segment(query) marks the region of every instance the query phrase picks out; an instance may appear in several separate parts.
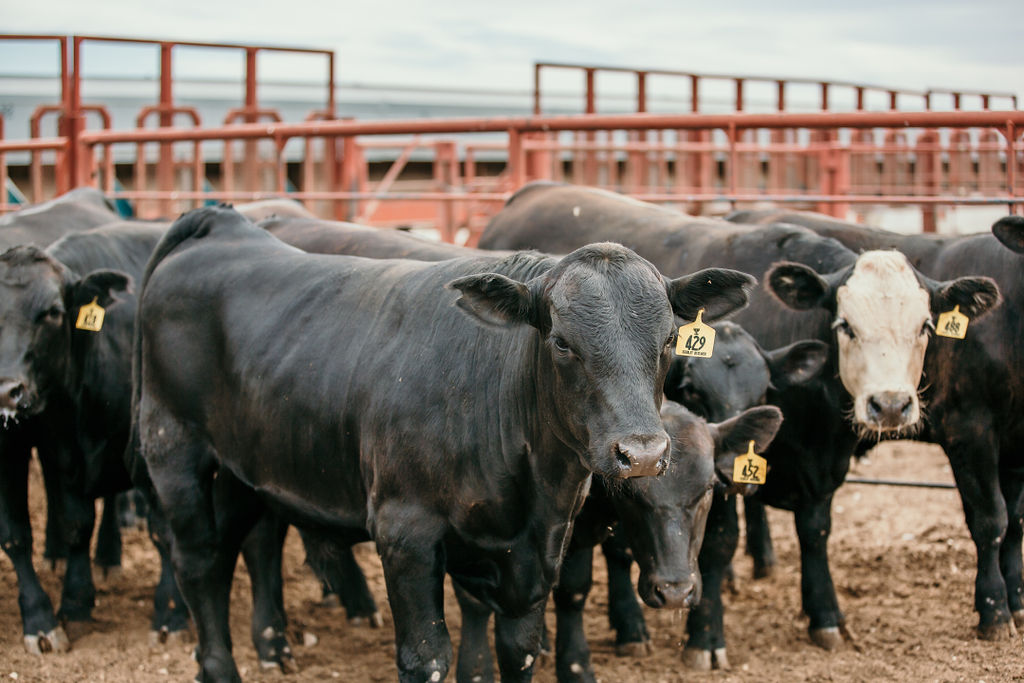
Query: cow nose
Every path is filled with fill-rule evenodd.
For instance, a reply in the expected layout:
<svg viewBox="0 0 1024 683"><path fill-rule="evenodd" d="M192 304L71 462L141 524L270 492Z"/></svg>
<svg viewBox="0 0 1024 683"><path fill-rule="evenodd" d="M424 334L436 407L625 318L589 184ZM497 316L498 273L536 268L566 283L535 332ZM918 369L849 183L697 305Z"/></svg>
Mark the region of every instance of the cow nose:
<svg viewBox="0 0 1024 683"><path fill-rule="evenodd" d="M650 435L635 435L625 438L614 445L615 456L621 466L621 473L623 477L652 476L661 474L667 467L670 448L670 441L666 433Z"/></svg>
<svg viewBox="0 0 1024 683"><path fill-rule="evenodd" d="M651 586L651 599L648 603L661 608L673 608L692 607L699 602L700 597L696 577L682 581L654 580Z"/></svg>
<svg viewBox="0 0 1024 683"><path fill-rule="evenodd" d="M17 411L19 402L24 397L25 391L24 382L19 379L7 379L0 380L0 409L5 409L11 411Z"/></svg>
<svg viewBox="0 0 1024 683"><path fill-rule="evenodd" d="M913 403L913 396L907 392L891 391L885 391L869 396L867 403L867 416L869 420L884 428L894 428L909 424L911 415Z"/></svg>

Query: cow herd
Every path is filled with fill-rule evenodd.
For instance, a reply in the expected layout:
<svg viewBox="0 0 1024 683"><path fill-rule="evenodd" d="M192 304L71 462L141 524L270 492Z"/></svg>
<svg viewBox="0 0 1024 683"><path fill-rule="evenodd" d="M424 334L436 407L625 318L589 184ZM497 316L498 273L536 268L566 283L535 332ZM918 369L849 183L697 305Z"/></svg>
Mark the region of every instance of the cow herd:
<svg viewBox="0 0 1024 683"><path fill-rule="evenodd" d="M763 503L793 511L800 546L802 602L812 642L833 650L848 636L826 556L832 498L854 457L881 439L911 437L941 444L950 459L978 556L975 602L980 638L1002 638L1024 623L1022 564L1024 463L1018 451L1024 400L1021 298L1024 294L1024 218L1006 216L987 234L958 237L904 236L798 212L738 211L723 219L697 218L593 188L534 182L512 196L472 249L430 242L408 234L320 220L289 204L204 207L170 222L122 221L96 191L80 190L0 219L0 543L16 571L26 649L41 654L70 648L61 621L89 619L95 600L89 553L97 499L132 489L146 502L149 532L162 560L153 597L152 639L165 642L196 628L199 681L238 681L228 624L228 599L238 554L243 554L253 583L252 635L261 664L296 671L282 601L281 552L287 525L299 528L313 569L353 619L382 620L350 547L372 540L381 559L395 635L395 660L402 681L441 681L453 667L458 681L528 680L548 638L542 618L550 598L555 609L554 659L559 681L596 680L581 622L597 545L607 557L610 615L619 654L640 656L651 644L635 594L649 607L689 607L683 663L697 670L729 667L721 591L740 537L735 497L744 495L747 547L760 577L775 563ZM31 452L37 452L48 494L46 558L67 560L57 611L33 569L26 481ZM450 576L463 617L459 652L454 653L444 615L443 584ZM713 353L684 356L692 321L712 328ZM120 550L105 518L95 562L116 567ZM751 450L767 459L768 479L747 479L753 465Z"/></svg>

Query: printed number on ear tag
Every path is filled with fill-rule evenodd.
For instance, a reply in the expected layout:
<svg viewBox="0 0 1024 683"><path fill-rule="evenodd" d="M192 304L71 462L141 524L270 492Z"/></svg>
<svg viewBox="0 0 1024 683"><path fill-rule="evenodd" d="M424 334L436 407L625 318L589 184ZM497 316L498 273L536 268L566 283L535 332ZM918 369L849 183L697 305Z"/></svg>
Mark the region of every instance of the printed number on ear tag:
<svg viewBox="0 0 1024 683"><path fill-rule="evenodd" d="M964 339L969 322L969 318L959 311L959 307L957 304L952 311L948 311L939 315L936 327L936 335L958 339Z"/></svg>
<svg viewBox="0 0 1024 683"><path fill-rule="evenodd" d="M767 461L762 457L755 453L754 448L755 441L751 440L748 446L748 451L743 455L737 456L734 462L733 479L736 484L763 484L766 482L767 468Z"/></svg>
<svg viewBox="0 0 1024 683"><path fill-rule="evenodd" d="M715 330L703 322L702 317L704 310L702 307L698 312L695 321L679 328L675 353L679 356L683 356L703 358L708 358L712 356L715 339Z"/></svg>
<svg viewBox="0 0 1024 683"><path fill-rule="evenodd" d="M92 302L81 307L79 313L76 323L75 328L90 331L97 332L101 330L103 323L106 310L97 303L97 299L95 296Z"/></svg>

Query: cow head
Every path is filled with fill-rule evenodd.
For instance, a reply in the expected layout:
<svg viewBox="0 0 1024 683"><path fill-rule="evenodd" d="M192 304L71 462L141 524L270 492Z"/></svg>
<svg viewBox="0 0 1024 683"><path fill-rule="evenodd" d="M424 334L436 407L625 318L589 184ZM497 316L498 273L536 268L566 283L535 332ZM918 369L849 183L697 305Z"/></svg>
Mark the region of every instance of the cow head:
<svg viewBox="0 0 1024 683"><path fill-rule="evenodd" d="M803 340L781 348L769 351L763 350L753 337L737 324L726 321L715 325L716 337L714 354L709 358L675 357L665 383L666 397L682 404L698 415L712 421L719 422L735 416L745 409L764 403L769 386L779 388L802 383L818 375L828 358L828 344L815 340Z"/></svg>
<svg viewBox="0 0 1024 683"><path fill-rule="evenodd" d="M766 449L782 423L782 412L772 405L752 408L725 422L711 425L675 402L666 401L661 410L662 421L672 440L672 465L663 477L631 480L619 486L614 501L624 531L640 568L638 590L643 601L652 608L692 606L699 601L701 589L698 559L715 482L731 475L733 459L746 451L750 439L758 450Z"/></svg>
<svg viewBox="0 0 1024 683"><path fill-rule="evenodd" d="M915 270L904 255L895 251L868 251L860 255L853 265L822 277L809 267L792 263L775 264L766 276L769 286L782 302L795 309L825 308L832 313L841 381L853 399L853 419L863 430L882 434L908 432L919 427L921 414L918 392L927 344L934 326L933 317L959 304L962 313L973 319L984 314L1000 301L999 291L993 279L979 277L965 277L943 282L932 281Z"/></svg>
<svg viewBox="0 0 1024 683"><path fill-rule="evenodd" d="M724 315L744 305L754 278L736 271L711 269L673 280L666 279L648 262L619 244L599 243L581 248L562 258L548 272L524 283L493 272L463 277L448 284L462 293L456 304L479 321L492 325L531 325L536 331L536 361L531 363L539 406L547 427L560 442L581 456L588 470L612 478L661 474L669 462L670 442L658 416L664 380L671 362L677 332L675 314L691 320L703 306L706 319Z"/></svg>
<svg viewBox="0 0 1024 683"><path fill-rule="evenodd" d="M80 307L96 298L98 305L107 306L113 301L113 292L126 289L129 283L128 275L111 271L97 271L80 280L63 265L36 247L12 247L0 255L0 414L4 427L11 422L38 414L45 408L50 392L67 381L70 355L71 330Z"/></svg>

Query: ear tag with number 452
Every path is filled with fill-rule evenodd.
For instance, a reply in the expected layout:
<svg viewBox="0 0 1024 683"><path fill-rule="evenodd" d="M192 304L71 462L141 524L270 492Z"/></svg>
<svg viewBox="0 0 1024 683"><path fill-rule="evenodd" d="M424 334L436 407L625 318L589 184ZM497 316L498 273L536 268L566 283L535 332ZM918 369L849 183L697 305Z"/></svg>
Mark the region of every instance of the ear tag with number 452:
<svg viewBox="0 0 1024 683"><path fill-rule="evenodd" d="M76 323L75 328L90 331L97 332L101 330L103 323L106 310L97 303L97 299L95 296L91 303L81 306Z"/></svg>
<svg viewBox="0 0 1024 683"><path fill-rule="evenodd" d="M675 354L681 356L708 358L712 356L715 339L715 330L703 322L702 317L704 310L702 307L698 312L695 321L679 328Z"/></svg>
<svg viewBox="0 0 1024 683"><path fill-rule="evenodd" d="M733 479L736 484L764 484L766 481L767 469L767 461L762 457L755 453L754 448L755 443L752 439L749 443L747 453L736 457L734 461Z"/></svg>
<svg viewBox="0 0 1024 683"><path fill-rule="evenodd" d="M936 327L936 335L958 339L964 339L969 322L969 318L959 311L959 305L956 305L952 311L948 311L939 315Z"/></svg>

